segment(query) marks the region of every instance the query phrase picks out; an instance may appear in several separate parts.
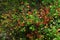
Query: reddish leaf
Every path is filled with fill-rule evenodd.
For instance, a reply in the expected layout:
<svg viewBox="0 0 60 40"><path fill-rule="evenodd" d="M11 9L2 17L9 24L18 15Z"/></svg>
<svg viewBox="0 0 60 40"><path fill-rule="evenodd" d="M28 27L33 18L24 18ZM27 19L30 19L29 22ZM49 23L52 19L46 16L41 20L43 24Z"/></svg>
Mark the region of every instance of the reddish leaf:
<svg viewBox="0 0 60 40"><path fill-rule="evenodd" d="M20 25L20 20L17 20L18 24L19 27Z"/></svg>
<svg viewBox="0 0 60 40"><path fill-rule="evenodd" d="M28 11L28 14L31 15L33 13L30 11Z"/></svg>
<svg viewBox="0 0 60 40"><path fill-rule="evenodd" d="M60 11L60 8L57 8L57 11Z"/></svg>
<svg viewBox="0 0 60 40"><path fill-rule="evenodd" d="M37 28L40 24L40 22L36 23L36 24Z"/></svg>
<svg viewBox="0 0 60 40"><path fill-rule="evenodd" d="M49 12L49 8L44 8L45 14L48 14Z"/></svg>

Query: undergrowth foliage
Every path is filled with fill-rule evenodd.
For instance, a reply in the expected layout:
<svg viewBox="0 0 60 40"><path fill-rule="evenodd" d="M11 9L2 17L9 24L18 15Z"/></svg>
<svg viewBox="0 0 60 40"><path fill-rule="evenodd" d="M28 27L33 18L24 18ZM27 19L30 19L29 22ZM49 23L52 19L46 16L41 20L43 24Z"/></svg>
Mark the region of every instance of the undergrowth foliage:
<svg viewBox="0 0 60 40"><path fill-rule="evenodd" d="M60 0L0 0L0 40L60 40Z"/></svg>

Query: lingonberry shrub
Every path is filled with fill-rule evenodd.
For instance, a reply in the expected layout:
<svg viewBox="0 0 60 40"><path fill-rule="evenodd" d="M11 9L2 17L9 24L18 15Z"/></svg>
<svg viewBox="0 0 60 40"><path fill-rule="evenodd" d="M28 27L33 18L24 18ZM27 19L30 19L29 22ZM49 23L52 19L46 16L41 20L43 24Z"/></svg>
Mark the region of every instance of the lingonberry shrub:
<svg viewBox="0 0 60 40"><path fill-rule="evenodd" d="M60 40L60 0L0 0L0 40Z"/></svg>

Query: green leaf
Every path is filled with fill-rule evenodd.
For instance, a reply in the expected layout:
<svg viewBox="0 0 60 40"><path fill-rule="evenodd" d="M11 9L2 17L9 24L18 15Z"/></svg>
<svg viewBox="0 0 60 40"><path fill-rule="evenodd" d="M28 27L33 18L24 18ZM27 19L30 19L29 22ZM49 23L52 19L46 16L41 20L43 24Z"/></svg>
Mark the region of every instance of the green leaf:
<svg viewBox="0 0 60 40"><path fill-rule="evenodd" d="M60 19L58 19L58 23L60 23Z"/></svg>
<svg viewBox="0 0 60 40"><path fill-rule="evenodd" d="M34 19L34 16L33 15L29 15L30 18L33 19Z"/></svg>
<svg viewBox="0 0 60 40"><path fill-rule="evenodd" d="M56 33L57 29L56 31L56 26L53 26L52 28L52 32L53 34Z"/></svg>
<svg viewBox="0 0 60 40"><path fill-rule="evenodd" d="M33 25L29 28L33 31L35 30L35 29Z"/></svg>

